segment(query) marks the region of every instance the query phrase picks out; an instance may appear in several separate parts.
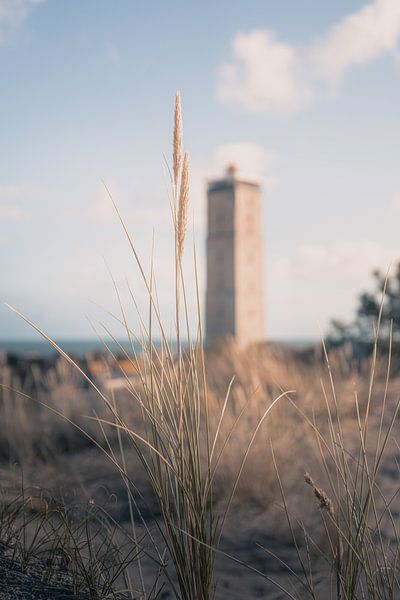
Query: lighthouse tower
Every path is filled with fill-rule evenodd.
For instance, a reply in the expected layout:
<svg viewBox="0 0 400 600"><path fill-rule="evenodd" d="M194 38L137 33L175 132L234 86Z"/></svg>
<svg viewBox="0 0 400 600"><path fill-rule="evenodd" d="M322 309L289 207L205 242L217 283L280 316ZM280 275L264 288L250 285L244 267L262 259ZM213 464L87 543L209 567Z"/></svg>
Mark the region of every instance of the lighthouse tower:
<svg viewBox="0 0 400 600"><path fill-rule="evenodd" d="M239 178L237 166L231 163L224 178L208 183L208 194L207 281L206 304L206 340L208 346L218 340L230 337L235 339L241 346L264 340L263 257L261 223L261 189L257 183Z"/></svg>

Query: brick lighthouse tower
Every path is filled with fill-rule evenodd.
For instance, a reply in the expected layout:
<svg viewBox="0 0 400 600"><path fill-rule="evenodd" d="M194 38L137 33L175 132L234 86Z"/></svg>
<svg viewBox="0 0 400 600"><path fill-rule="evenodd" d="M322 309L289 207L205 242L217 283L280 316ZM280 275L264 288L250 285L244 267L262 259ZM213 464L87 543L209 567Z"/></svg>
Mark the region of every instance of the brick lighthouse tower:
<svg viewBox="0 0 400 600"><path fill-rule="evenodd" d="M238 176L237 167L232 164L228 167L225 178L210 182L208 188L207 279L206 306L206 338L208 346L218 340L230 337L234 338L241 346L264 340L264 326L263 267L261 223L261 189L257 183L243 180Z"/></svg>

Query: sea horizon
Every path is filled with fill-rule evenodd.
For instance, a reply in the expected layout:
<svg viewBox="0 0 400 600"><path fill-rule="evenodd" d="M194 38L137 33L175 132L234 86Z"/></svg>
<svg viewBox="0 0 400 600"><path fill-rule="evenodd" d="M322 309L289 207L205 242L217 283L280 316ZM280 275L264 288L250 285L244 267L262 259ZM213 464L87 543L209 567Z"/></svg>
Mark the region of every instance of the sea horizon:
<svg viewBox="0 0 400 600"><path fill-rule="evenodd" d="M107 351L107 347L112 351L118 351L121 347L128 351L130 350L130 343L126 339L122 340L107 340L103 342L97 339L77 338L66 339L62 338L55 338L54 342L68 354L72 354L81 357L90 352ZM51 356L57 353L53 346L45 340L39 339L28 339L8 339L0 340L0 352L18 355L33 355L41 357ZM265 341L274 344L280 344L295 348L300 348L310 346L316 343L317 339L301 337L297 338L266 338ZM135 343L136 350L140 350L140 343Z"/></svg>

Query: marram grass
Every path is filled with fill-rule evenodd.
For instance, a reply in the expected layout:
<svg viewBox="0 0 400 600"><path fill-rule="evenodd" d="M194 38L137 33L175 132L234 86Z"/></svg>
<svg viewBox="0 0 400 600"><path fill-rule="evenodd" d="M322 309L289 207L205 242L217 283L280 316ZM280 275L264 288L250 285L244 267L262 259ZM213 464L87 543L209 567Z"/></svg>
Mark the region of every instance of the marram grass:
<svg viewBox="0 0 400 600"><path fill-rule="evenodd" d="M27 318L20 315L54 347L85 378L107 407L111 418L96 418L105 435L105 428L110 426L117 429L121 458L118 464L113 451L101 448L115 464L124 480L130 500L133 541L140 548L136 535L135 486L135 475L127 470L125 456L127 452L135 452L141 462L157 502L161 518L158 529L167 551L156 548L160 568L164 569L176 598L183 600L207 600L213 596L214 561L225 519L250 450L260 426L282 395L268 403L245 444L234 481L223 509L215 510L215 481L223 450L232 433L232 429L220 440L224 416L229 398L229 388L220 402L220 415L212 431L210 424L201 311L196 261L194 257L195 282L194 291L197 308L197 322L194 326L190 323L186 288L182 266L185 247L189 198L189 161L187 152L183 152L181 104L179 92L176 97L174 123L171 183L172 187L172 211L175 234L175 279L173 304L175 320L174 343L170 342L160 315L153 269L147 274L118 208L108 189L109 196L115 208L147 293L149 310L146 318L141 317L142 335L137 338L129 327L124 308L120 302L120 316L116 318L123 326L131 347L129 353L120 345L120 350L136 370L137 383L134 387L126 376L126 389L140 408L143 421L139 432L126 423L113 397L108 397L57 344ZM134 586L139 591L136 597L144 600L148 594L142 571L139 552L137 559L137 581ZM169 578L167 564L173 566L174 576ZM136 351L136 342L140 343L140 357Z"/></svg>
<svg viewBox="0 0 400 600"><path fill-rule="evenodd" d="M399 487L393 497L385 498L380 486L383 455L388 452L398 418L400 401L388 405L387 398L391 363L389 358L383 394L377 401L374 395L377 365L379 321L365 399L355 393L351 406L338 396L331 361L326 352L329 388L323 382L319 391L297 364L289 379L288 372L293 367L282 358L268 378L262 371L266 366L258 355L256 364L251 353L236 360L237 350L226 345L213 360L220 368L219 378L223 382L227 351L232 353L234 366L242 380L252 380L252 394L260 398L257 410L240 420L247 409L248 391L244 385L210 385L206 367L197 268L194 250L195 289L189 291L185 281L182 265L185 251L190 190L188 153L183 149L181 99L177 93L175 105L171 176L171 210L175 237L174 276L171 310L174 321L173 344L166 332L170 330L161 317L153 265L147 274L116 203L108 190L147 294L148 313L140 316L141 335L137 336L131 329L117 289L120 313L114 317L124 329L131 351L120 346L119 350L136 372L134 384L125 372L126 390L141 416L140 427L134 427L112 392L106 393L48 336L24 317L90 385L102 402L108 415L92 417L107 443L101 444L90 429L65 416L67 423L85 433L121 474L128 496L131 525L132 565L121 564L130 597L145 600L155 597L154 588L146 580L141 561L145 549L138 535L138 520L153 541L152 533L136 506L135 473L129 467L128 455L133 452L140 460L158 507L161 518L155 521L163 544L154 543L152 558L178 600L208 600L213 597L215 580L215 556L220 553L219 542L226 517L257 436L266 418L274 418L273 429L279 432L269 452L265 437L258 447L257 478L265 477L273 486L274 465L284 513L298 562L297 566L276 558L287 571L287 585L283 585L268 573L232 556L231 560L277 586L281 597L347 600L396 600L399 596L399 548L396 515ZM309 507L320 517L322 534L318 537L304 525L298 512L294 514L285 490L281 467L295 459L304 462L305 475L300 494L310 494ZM270 388L271 380L296 379L296 387L302 388L303 404L293 399L290 392L283 392L273 398L264 392L257 392L261 378L266 377L265 388ZM294 457L284 446L307 436L307 429L317 451L312 461L308 455ZM216 484L220 470L233 471L229 488L224 488L223 503ZM269 413L281 399L298 417L289 421L285 412ZM195 298L198 316L194 324L189 317L188 299L192 293ZM87 574L82 562L82 574L90 580L99 574L99 565L95 562ZM120 454L115 453L107 432L111 426L117 438ZM316 406L307 406L307 397L321 397ZM387 539L383 521L391 523L391 539ZM346 431L350 410L354 412L351 431ZM372 428L372 413L378 414L378 427ZM128 576L128 566L133 566L134 578ZM318 576L324 566L324 581ZM231 396L237 405L232 410Z"/></svg>

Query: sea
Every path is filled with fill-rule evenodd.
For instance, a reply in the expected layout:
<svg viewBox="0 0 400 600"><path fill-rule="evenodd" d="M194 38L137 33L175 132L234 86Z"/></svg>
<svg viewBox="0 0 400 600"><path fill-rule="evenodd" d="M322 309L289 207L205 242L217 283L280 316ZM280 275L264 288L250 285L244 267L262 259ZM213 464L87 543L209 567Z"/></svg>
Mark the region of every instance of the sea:
<svg viewBox="0 0 400 600"><path fill-rule="evenodd" d="M0 340L0 353L3 352L20 356L27 355L42 357L47 357L57 354L56 350L45 340L30 339L28 340ZM107 349L102 341L91 339L80 340L74 339L55 339L56 344L68 354L83 358L89 352L105 352ZM289 339L288 338L268 340L272 343L280 344L295 348L305 348L316 343L316 340L308 339ZM130 352L130 344L125 340L118 340L117 342L111 341L107 341L107 345L110 350L114 352L120 351L122 346L126 351ZM140 352L139 344L135 348L136 352Z"/></svg>

